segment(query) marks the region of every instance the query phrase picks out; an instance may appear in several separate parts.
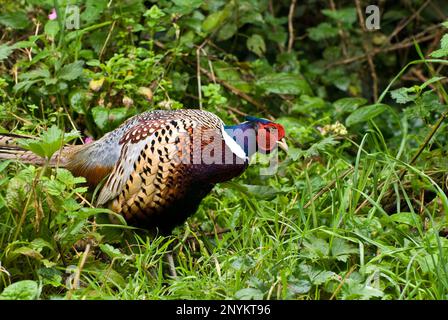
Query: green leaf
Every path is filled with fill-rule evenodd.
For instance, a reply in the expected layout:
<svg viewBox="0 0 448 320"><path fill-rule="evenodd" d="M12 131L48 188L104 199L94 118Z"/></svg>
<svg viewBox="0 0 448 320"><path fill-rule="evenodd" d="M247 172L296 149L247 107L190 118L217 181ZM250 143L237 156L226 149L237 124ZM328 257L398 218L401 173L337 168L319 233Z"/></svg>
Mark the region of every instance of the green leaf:
<svg viewBox="0 0 448 320"><path fill-rule="evenodd" d="M108 0L87 0L85 4L85 8L83 11L80 16L83 21L85 21L86 24L90 24L97 21L101 16L103 12L107 10L107 8Z"/></svg>
<svg viewBox="0 0 448 320"><path fill-rule="evenodd" d="M27 280L22 280L24 281L19 281L12 284L5 288L0 295L0 300L30 300L37 299L39 295L39 289L38 285L35 281Z"/></svg>
<svg viewBox="0 0 448 320"><path fill-rule="evenodd" d="M359 107L363 105L367 102L367 99L363 98L355 97L346 97L348 98L343 98L336 101L333 104L337 113L341 113L352 112L356 110Z"/></svg>
<svg viewBox="0 0 448 320"><path fill-rule="evenodd" d="M222 26L227 19L231 14L231 8L233 7L232 3L229 3L224 9L216 12L214 12L207 16L207 18L203 21L202 26L202 30L207 33L209 33L213 31Z"/></svg>
<svg viewBox="0 0 448 320"><path fill-rule="evenodd" d="M407 88L403 87L402 88L396 89L390 92L391 96L396 102L400 104L404 104L413 101L417 98L417 95L411 93L415 93L421 90L419 89L418 85L416 89L416 87Z"/></svg>
<svg viewBox="0 0 448 320"><path fill-rule="evenodd" d="M338 34L338 28L334 27L330 24L326 22L322 22L324 23L321 23L316 27L309 28L307 29L309 37L313 40L315 41L319 41L337 36Z"/></svg>
<svg viewBox="0 0 448 320"><path fill-rule="evenodd" d="M251 185L243 184L245 185L241 185L247 190L245 192L250 194L257 198L262 199L270 199L274 198L277 194L282 193L281 191L271 186L261 185Z"/></svg>
<svg viewBox="0 0 448 320"><path fill-rule="evenodd" d="M80 60L66 65L59 70L57 74L57 78L61 79L68 80L68 81L77 79L82 73L83 71L83 67L84 61Z"/></svg>
<svg viewBox="0 0 448 320"><path fill-rule="evenodd" d="M274 74L271 74L261 78L256 82L257 86L264 90L266 93L285 94L298 95L305 94L312 95L311 89L308 84L306 80L299 75L286 73L278 73Z"/></svg>
<svg viewBox="0 0 448 320"><path fill-rule="evenodd" d="M25 255L25 256L39 260L40 260L44 257L38 251L32 248L24 246L16 249L11 252L11 254L18 254Z"/></svg>
<svg viewBox="0 0 448 320"><path fill-rule="evenodd" d="M240 290L235 293L235 298L239 300L262 300L264 295L262 291L258 289L254 288L245 288Z"/></svg>
<svg viewBox="0 0 448 320"><path fill-rule="evenodd" d="M374 105L370 105L362 107L358 109L349 116L346 120L346 126L350 126L363 122L365 122L372 119L387 110L388 106L384 104L372 104Z"/></svg>
<svg viewBox="0 0 448 320"><path fill-rule="evenodd" d="M236 33L238 29L236 24L232 23L227 23L220 29L218 33L217 38L220 41L224 41L230 38Z"/></svg>
<svg viewBox="0 0 448 320"><path fill-rule="evenodd" d="M100 244L100 249L111 258L113 259L116 258L125 258L129 256L127 256L120 252L120 250L108 244Z"/></svg>
<svg viewBox="0 0 448 320"><path fill-rule="evenodd" d="M125 118L127 116L128 110L127 108L120 108L108 109L104 107L98 107L100 106L92 108L92 115L95 122L101 130L111 129L115 126L122 122Z"/></svg>
<svg viewBox="0 0 448 320"><path fill-rule="evenodd" d="M53 39L55 38L58 33L60 29L59 24L57 20L50 20L45 24L44 29L44 31L47 36Z"/></svg>
<svg viewBox="0 0 448 320"><path fill-rule="evenodd" d="M303 243L304 249L302 250L302 254L306 257L310 258L311 259L318 259L326 257L328 257L329 251L329 245L327 241L321 238L320 238L313 236L309 236Z"/></svg>
<svg viewBox="0 0 448 320"><path fill-rule="evenodd" d="M357 21L357 17L356 10L353 6L349 8L345 8L336 10L326 9L322 10L322 13L327 16L335 20L336 21L342 22L350 25L356 22Z"/></svg>
<svg viewBox="0 0 448 320"><path fill-rule="evenodd" d="M311 288L311 284L310 281L303 279L296 279L292 278L288 283L288 287L287 285L288 290L288 294L292 296L300 294L304 294L308 292Z"/></svg>
<svg viewBox="0 0 448 320"><path fill-rule="evenodd" d="M2 14L0 16L0 24L13 29L23 29L27 28L30 22L30 20L27 16L25 12L19 11L15 12Z"/></svg>
<svg viewBox="0 0 448 320"><path fill-rule="evenodd" d="M417 227L421 224L421 220L420 216L414 213L410 212L400 212L402 213L397 213L390 216L390 219L395 222L409 225L413 227Z"/></svg>
<svg viewBox="0 0 448 320"><path fill-rule="evenodd" d="M76 89L76 90L70 93L69 98L70 107L76 112L80 114L85 114L85 107L87 99L87 94L86 90L80 89Z"/></svg>
<svg viewBox="0 0 448 320"><path fill-rule="evenodd" d="M346 240L338 238L334 238L332 244L331 250L332 256L336 258L339 261L346 262L350 255L358 253L358 250Z"/></svg>
<svg viewBox="0 0 448 320"><path fill-rule="evenodd" d="M34 69L34 70L24 73L22 73L19 77L19 79L24 80L32 80L37 79L50 78L51 76L49 70L45 67L42 68Z"/></svg>
<svg viewBox="0 0 448 320"><path fill-rule="evenodd" d="M5 59L12 53L13 49L13 47L6 44L1 44L0 47L0 62Z"/></svg>
<svg viewBox="0 0 448 320"><path fill-rule="evenodd" d="M69 133L65 134L54 124L48 131L44 132L39 139L23 139L19 140L19 145L24 148L33 152L38 155L42 157L51 158L54 153L58 150L66 143L80 136L76 131L72 131Z"/></svg>
<svg viewBox="0 0 448 320"><path fill-rule="evenodd" d="M171 12L179 14L185 15L189 14L201 6L204 1L205 0L171 0L174 4L170 11Z"/></svg>
<svg viewBox="0 0 448 320"><path fill-rule="evenodd" d="M446 34L442 37L441 42L441 48L432 52L430 55L431 57L436 58L441 58L447 56L448 56L448 34Z"/></svg>
<svg viewBox="0 0 448 320"><path fill-rule="evenodd" d="M264 40L260 35L256 34L255 34L248 38L246 43L249 50L261 57L265 53L266 49L266 46Z"/></svg>

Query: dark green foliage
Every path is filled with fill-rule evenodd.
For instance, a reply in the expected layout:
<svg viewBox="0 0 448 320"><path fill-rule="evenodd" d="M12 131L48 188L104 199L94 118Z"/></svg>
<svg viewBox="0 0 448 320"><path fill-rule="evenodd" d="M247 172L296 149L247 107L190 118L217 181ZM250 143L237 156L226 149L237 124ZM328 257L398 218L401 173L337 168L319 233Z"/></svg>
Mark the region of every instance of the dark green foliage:
<svg viewBox="0 0 448 320"><path fill-rule="evenodd" d="M318 1L298 1L289 18L291 1L247 0L126 0L120 1L90 0L0 1L0 132L13 132L38 136L34 141L21 142L22 146L48 159L65 143L88 136L97 139L131 116L150 109L201 108L214 112L229 124L242 121L244 114L276 119L285 127L290 151L287 157L282 154L276 175L261 176L259 169L269 161L264 156L239 179L219 185L202 203L199 211L169 237L158 237L124 225L112 225L106 216L112 212L90 205L98 190L88 190L83 181L62 168L36 167L12 161L0 161L0 299L164 299L168 298L245 299L442 299L448 298L448 219L448 169L447 102L445 70L448 56L447 23L448 12L444 1L381 1L381 29L369 32L360 25L358 13L368 3L357 9L353 1ZM66 29L66 5L76 5L80 10L80 29ZM173 249L177 278L169 277L163 255ZM58 14L56 21L47 18L54 7Z"/></svg>

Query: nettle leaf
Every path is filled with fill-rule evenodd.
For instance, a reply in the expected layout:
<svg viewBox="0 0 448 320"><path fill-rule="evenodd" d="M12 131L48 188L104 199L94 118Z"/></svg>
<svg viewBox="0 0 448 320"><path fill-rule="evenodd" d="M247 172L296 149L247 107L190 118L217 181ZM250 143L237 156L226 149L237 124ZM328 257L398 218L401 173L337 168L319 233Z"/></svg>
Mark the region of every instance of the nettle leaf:
<svg viewBox="0 0 448 320"><path fill-rule="evenodd" d="M13 29L23 29L27 28L30 22L30 20L27 16L25 12L19 11L15 12L2 14L0 16L0 24Z"/></svg>
<svg viewBox="0 0 448 320"><path fill-rule="evenodd" d="M1 45L0 46L0 62L8 57L12 52L14 48L11 46L6 45L8 44L3 44Z"/></svg>
<svg viewBox="0 0 448 320"><path fill-rule="evenodd" d="M310 148L303 152L305 157L310 157L317 156L328 149L328 148L336 145L340 142L334 139L336 138L329 136L316 143L313 144Z"/></svg>
<svg viewBox="0 0 448 320"><path fill-rule="evenodd" d="M39 289L38 285L35 281L29 280L22 280L24 281L19 281L12 284L5 288L0 295L0 300L30 300L37 299L39 295Z"/></svg>
<svg viewBox="0 0 448 320"><path fill-rule="evenodd" d="M63 133L55 124L47 130L47 131L43 133L39 139L27 139L19 140L20 146L26 149L31 151L40 156L50 159L54 153L58 150L66 143L78 137L79 137L79 133L73 130L69 133Z"/></svg>
<svg viewBox="0 0 448 320"><path fill-rule="evenodd" d="M400 104L404 104L415 100L418 96L417 94L412 94L415 93L419 93L420 91L420 87L416 86L409 88L404 87L391 91L391 96L396 102Z"/></svg>
<svg viewBox="0 0 448 320"><path fill-rule="evenodd" d="M338 28L337 28L326 22L322 22L324 23L320 23L317 27L312 27L307 29L310 40L311 39L315 41L319 41L337 36L338 34Z"/></svg>
<svg viewBox="0 0 448 320"><path fill-rule="evenodd" d="M255 34L248 38L246 43L249 50L261 57L265 53L266 49L266 46L263 37L257 34Z"/></svg>
<svg viewBox="0 0 448 320"><path fill-rule="evenodd" d="M442 113L448 110L448 106L440 102L440 100L436 92L430 91L426 91L417 98L414 104L409 107L405 109L405 114L411 118L425 118L430 116L434 112L438 112Z"/></svg>
<svg viewBox="0 0 448 320"><path fill-rule="evenodd" d="M363 122L365 122L372 119L387 110L388 106L384 104L372 104L374 105L370 105L362 107L358 109L349 116L346 120L346 126L350 126Z"/></svg>
<svg viewBox="0 0 448 320"><path fill-rule="evenodd" d="M270 74L259 79L258 79L256 83L259 88L263 89L266 93L283 94L298 95L305 94L312 95L312 91L307 81L297 74L291 74L282 72L280 73Z"/></svg>
<svg viewBox="0 0 448 320"><path fill-rule="evenodd" d="M447 56L448 56L448 34L446 34L442 37L441 42L441 48L432 52L430 55L432 57L437 58L441 58Z"/></svg>
<svg viewBox="0 0 448 320"><path fill-rule="evenodd" d="M83 71L83 67L84 61L80 60L66 65L59 70L57 74L57 78L61 79L68 80L68 81L77 79L82 73Z"/></svg>

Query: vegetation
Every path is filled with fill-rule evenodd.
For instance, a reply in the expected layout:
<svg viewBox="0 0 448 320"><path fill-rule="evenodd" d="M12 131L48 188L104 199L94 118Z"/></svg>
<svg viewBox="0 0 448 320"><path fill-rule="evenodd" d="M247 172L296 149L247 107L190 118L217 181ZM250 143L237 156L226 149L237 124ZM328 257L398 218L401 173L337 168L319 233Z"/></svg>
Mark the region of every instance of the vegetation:
<svg viewBox="0 0 448 320"><path fill-rule="evenodd" d="M273 119L285 125L290 152L287 156L281 154L278 172L272 176L259 175L260 165L252 166L241 178L218 186L201 204L199 211L169 237L153 236L125 225L112 225L107 218L108 210L91 206L92 193L80 179L62 168L36 167L15 161L0 161L0 299L436 299L448 299L448 156L446 70L448 59L447 8L443 0L382 2L380 29L371 31L365 28L367 1L175 0L169 1L109 0L0 0L0 131L41 137L27 148L48 158L64 143L81 143L87 138L97 139L134 114L153 109L202 108L213 112L230 124L242 121L245 114ZM172 251L177 278L170 275L164 253ZM76 29L76 9L81 15Z"/></svg>

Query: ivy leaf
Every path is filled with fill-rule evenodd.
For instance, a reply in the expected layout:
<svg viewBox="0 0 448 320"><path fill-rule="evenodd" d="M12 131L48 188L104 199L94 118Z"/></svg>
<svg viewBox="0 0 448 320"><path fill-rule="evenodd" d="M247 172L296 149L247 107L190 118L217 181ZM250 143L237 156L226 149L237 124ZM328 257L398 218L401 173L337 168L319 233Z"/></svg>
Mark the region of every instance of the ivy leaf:
<svg viewBox="0 0 448 320"><path fill-rule="evenodd" d="M346 126L350 126L363 122L365 122L372 119L387 110L388 106L384 104L372 104L374 105L370 105L362 107L358 109L349 116L346 120Z"/></svg>

